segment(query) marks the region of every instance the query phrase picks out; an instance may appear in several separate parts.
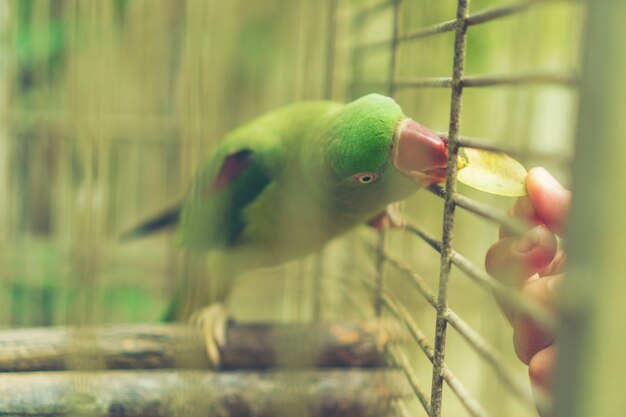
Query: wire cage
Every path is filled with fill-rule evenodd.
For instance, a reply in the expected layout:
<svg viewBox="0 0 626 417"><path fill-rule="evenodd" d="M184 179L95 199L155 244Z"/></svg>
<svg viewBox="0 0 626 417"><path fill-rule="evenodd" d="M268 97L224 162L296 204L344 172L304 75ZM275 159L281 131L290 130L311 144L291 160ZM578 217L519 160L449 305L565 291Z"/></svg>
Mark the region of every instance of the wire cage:
<svg viewBox="0 0 626 417"><path fill-rule="evenodd" d="M161 206L185 186L203 152L229 129L264 109L301 99L318 98L346 101L374 91L396 98L406 113L449 138L449 160L445 187L431 187L406 203L407 224L401 232L353 233L306 260L267 274L281 277L274 285L271 280L244 279L233 297L243 318L321 321L347 317L391 316L400 323L408 342L388 348L389 364L403 372L413 395L392 400L393 412L399 416L488 415L530 416L552 407L549 400L531 393L523 366L516 361L508 339L509 332L492 299L495 294L548 330L558 326L554 314L488 275L481 266L485 251L500 224L522 235L529 227L504 215L511 200L481 196L468 190L456 190L456 156L462 146L507 152L530 165L542 162L567 182L573 162L574 136L578 148L582 140L575 128L580 87L592 91L594 85L580 65L585 15L611 3L597 1L597 6L571 0L521 0L513 3L483 0L447 2L422 0L340 0L255 3L193 0L178 2L145 0L84 2L72 0L30 3L19 15L15 0L0 15L7 25L3 43L18 45L15 62L4 60L8 72L2 116L8 127L0 144L8 170L0 172L0 184L10 198L0 202L5 237L0 231L0 243L15 242L3 255L1 324L15 326L156 320L174 286L170 277L203 274L181 260L167 237L119 249L113 238L120 226L139 216L147 206ZM568 415L568 393L584 391L581 374L572 379L562 364L557 375L557 415ZM570 292L570 310L565 309L565 338L580 341L580 306L587 306L580 287ZM251 302L264 285L265 293L281 293L285 301ZM41 28L45 42L20 32L29 27ZM592 45L601 44L604 34L591 32ZM573 214L582 220L585 208L574 205ZM42 54L20 55L20 45ZM581 351L563 353L581 363ZM32 237L43 236L54 242L53 248ZM18 253L27 251L37 262L23 260ZM65 20L62 29L53 20L61 15ZM43 42L52 53L44 53L37 42ZM601 32L598 16L592 29ZM616 56L604 51L607 63ZM356 265L365 258L371 265Z"/></svg>
<svg viewBox="0 0 626 417"><path fill-rule="evenodd" d="M535 405L544 412L551 407L546 398L532 395L513 367L507 362L498 348L449 306L449 282L453 266L485 290L505 297L510 305L523 312L547 329L553 329L556 324L553 314L487 275L482 268L453 248L456 207L487 220L523 233L527 228L507 217L503 210L457 192L456 175L456 158L459 148L466 146L506 152L524 158L548 160L566 166L571 161L566 151L547 153L537 152L527 138L515 145L515 134L508 130L506 140L480 139L462 135L461 120L464 89L501 88L555 87L570 90L574 98L578 71L575 52L568 63L560 68L545 70L534 68L514 69L494 74L489 72L466 75L466 52L471 42L471 31L502 20L510 26L514 17L556 2L525 1L488 6L471 13L469 1L457 1L455 15L451 7L433 6L451 13L440 22L414 26L402 17L423 15L428 13L429 2L391 1L357 3L352 13L352 27L357 40L353 47L350 89L352 97L374 88L395 98L421 94L424 89L445 89L450 91L448 136L450 152L445 188L431 187L430 192L443 199L443 231L440 239L414 222L409 222L405 230L423 240L441 256L437 289L433 290L417 270L386 247L384 234L380 236L376 249L378 264L376 279L369 284L377 296L376 314L387 311L400 321L432 364L432 380L430 390L420 381L410 359L415 350L391 350L390 355L394 363L403 370L424 412L432 416L442 415L443 389L445 383L468 414L474 416L491 415L495 410L476 396L445 362L447 330L449 324L477 356L488 365L507 393L532 410ZM429 340L422 329L424 323L415 317L386 283L384 263L398 271L409 280L416 291L436 312L434 341ZM450 33L455 37L445 39L451 59L452 74L434 73L426 69L433 46L423 44L431 38L444 36ZM363 68L371 54L380 58L384 54L388 70L386 80L372 80ZM390 34L384 39L369 39L367 33L369 22L382 18L389 20ZM408 416L421 414L399 398L394 404L399 415ZM568 48L577 49L582 27L579 20L571 29ZM572 20L580 19L581 5L570 2L560 2ZM511 410L499 409L495 415L511 415ZM410 60L410 54L418 56L422 63ZM425 71L429 76L418 76ZM459 415L457 410L448 415ZM507 117L500 113L494 117Z"/></svg>

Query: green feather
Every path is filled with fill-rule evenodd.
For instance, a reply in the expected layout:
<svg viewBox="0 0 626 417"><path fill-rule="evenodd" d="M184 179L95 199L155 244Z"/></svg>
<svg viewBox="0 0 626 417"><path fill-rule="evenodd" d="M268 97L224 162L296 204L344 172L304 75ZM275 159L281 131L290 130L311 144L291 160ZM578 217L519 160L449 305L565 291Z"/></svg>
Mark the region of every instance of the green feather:
<svg viewBox="0 0 626 417"><path fill-rule="evenodd" d="M395 129L398 123L404 116L399 106L390 98L374 94L371 94L351 103L344 108L333 123L330 130L332 159L333 167L339 175L347 176L362 172L375 172L379 170L387 163Z"/></svg>
<svg viewBox="0 0 626 417"><path fill-rule="evenodd" d="M304 102L284 107L252 121L228 134L198 171L181 211L177 241L183 248L208 250L209 283L203 291L197 283L182 288L174 317L180 317L212 301L220 301L225 297L234 278L247 269L276 265L320 249L331 239L370 219L385 208L388 203L404 198L417 190L416 184L396 171L390 161L394 132L399 122L405 117L398 105L390 98L372 94L348 104L328 102ZM216 190L214 185L226 160L242 151L251 161L243 173ZM372 184L361 184L353 178L355 174L372 172L379 176Z"/></svg>

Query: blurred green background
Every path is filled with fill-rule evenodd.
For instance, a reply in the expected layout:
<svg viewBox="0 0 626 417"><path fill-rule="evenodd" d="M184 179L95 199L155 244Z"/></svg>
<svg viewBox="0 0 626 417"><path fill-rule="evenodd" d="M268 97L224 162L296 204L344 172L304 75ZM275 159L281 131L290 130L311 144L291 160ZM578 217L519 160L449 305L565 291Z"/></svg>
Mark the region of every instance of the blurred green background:
<svg viewBox="0 0 626 417"><path fill-rule="evenodd" d="M367 44L392 37L392 7L366 15L362 14L380 0L226 0L0 0L0 327L159 321L177 283L190 272L168 234L123 245L117 239L119 232L171 202L184 192L196 166L227 131L259 114L296 100L315 99L349 100L370 92L388 93L390 47L362 48ZM322 253L271 271L251 273L239 280L228 304L236 317L245 320L308 321L372 317L372 295L362 281L375 277L375 257L370 247L377 234L364 227L330 244ZM464 91L461 134L490 139L510 148L554 155L545 159L520 158L527 167L543 165L568 184L577 92L564 86L539 84L513 87L469 88ZM546 2L529 11L469 29L466 74L577 73L579 60L582 8L569 2ZM454 270L450 290L450 306L493 343L525 377L525 368L517 361L510 345L511 333L490 295ZM493 415L532 416L534 411L509 398L489 367L475 356L454 331L449 331L447 363ZM395 78L401 80L452 75L453 32L398 45ZM436 131L448 130L450 90L398 88L394 96L407 114ZM496 226L458 209L454 248L481 266L486 249L497 236ZM399 230L388 233L388 247L407 261L436 289L440 257L429 246ZM399 23L399 34L455 18L456 1L404 0ZM411 311L430 338L434 333L434 312L403 278L387 267L389 286ZM404 213L440 237L443 202L424 190L406 202ZM430 365L415 345L405 347L423 382L430 382ZM459 191L504 211L513 203L510 199L485 195L460 186ZM455 398L446 392L444 411L449 416L461 412ZM496 0L474 0L471 9L476 12L504 3Z"/></svg>

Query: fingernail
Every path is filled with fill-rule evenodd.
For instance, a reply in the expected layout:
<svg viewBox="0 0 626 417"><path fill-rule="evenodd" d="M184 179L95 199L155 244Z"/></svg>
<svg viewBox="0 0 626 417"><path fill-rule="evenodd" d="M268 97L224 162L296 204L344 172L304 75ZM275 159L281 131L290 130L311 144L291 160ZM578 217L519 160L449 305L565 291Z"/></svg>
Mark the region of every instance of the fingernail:
<svg viewBox="0 0 626 417"><path fill-rule="evenodd" d="M563 186L545 169L546 168L540 167L536 169L536 175L540 177L543 183L562 190Z"/></svg>
<svg viewBox="0 0 626 417"><path fill-rule="evenodd" d="M516 250L522 253L528 252L534 248L539 242L540 227L535 227L528 232L520 238L517 242L516 246Z"/></svg>

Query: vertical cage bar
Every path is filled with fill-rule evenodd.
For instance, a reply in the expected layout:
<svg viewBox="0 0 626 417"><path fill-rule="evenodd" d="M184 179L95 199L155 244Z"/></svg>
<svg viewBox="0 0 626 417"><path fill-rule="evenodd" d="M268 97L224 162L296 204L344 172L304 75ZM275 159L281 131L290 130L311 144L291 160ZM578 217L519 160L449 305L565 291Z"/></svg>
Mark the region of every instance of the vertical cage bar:
<svg viewBox="0 0 626 417"><path fill-rule="evenodd" d="M396 87L396 76L397 52L399 41L399 26L400 6L401 0L393 0L393 11L392 34L392 38L390 54L389 71L389 81L388 94L391 98L395 95Z"/></svg>
<svg viewBox="0 0 626 417"><path fill-rule="evenodd" d="M385 247L386 233L384 230L380 230L377 237L376 258L376 290L375 311L375 315L379 318L382 314L383 301L384 281L385 253Z"/></svg>
<svg viewBox="0 0 626 417"><path fill-rule="evenodd" d="M376 256L376 290L375 313L378 318L382 313L383 300L382 297L384 286L385 249L386 233L384 229L380 230L378 237ZM391 98L395 93L395 72L397 57L397 50L399 30L399 17L401 0L393 0L392 42L391 47L389 65L389 75L388 94Z"/></svg>
<svg viewBox="0 0 626 417"><path fill-rule="evenodd" d="M327 23L327 31L326 60L325 91L324 96L326 100L330 100L333 98L334 84L334 72L336 48L337 16L338 0L328 0Z"/></svg>
<svg viewBox="0 0 626 417"><path fill-rule="evenodd" d="M431 416L437 417L441 415L446 334L447 322L445 316L447 309L448 284L451 267L453 250L452 249L455 207L453 196L456 192L457 161L463 86L462 79L464 75L465 59L467 40L467 30L466 19L469 13L469 0L458 0L456 17L457 23L455 32L453 69L448 148L449 153L446 174L446 195L444 203L444 213L440 273L437 306L437 312L435 342L435 354L433 364L431 399Z"/></svg>
<svg viewBox="0 0 626 417"><path fill-rule="evenodd" d="M334 76L337 36L337 18L338 0L327 0L327 32L326 55L326 61L324 89L324 99L328 100L332 100L334 95ZM323 278L324 268L324 256L323 250L315 255L313 269L313 292L312 319L315 321L320 321L322 314Z"/></svg>
<svg viewBox="0 0 626 417"><path fill-rule="evenodd" d="M566 277L561 296L562 325L559 337L558 356L555 385L556 399L554 417L611 416L623 415L626 411L624 346L626 346L626 331L623 320L626 315L626 290L624 249L626 245L626 199L624 192L626 142L624 138L624 109L626 105L626 57L623 52L623 40L626 36L624 21L626 14L626 2L613 0L590 0L586 2L587 16L580 96L579 119L575 145L576 154L573 166L573 199L569 224L568 259Z"/></svg>

